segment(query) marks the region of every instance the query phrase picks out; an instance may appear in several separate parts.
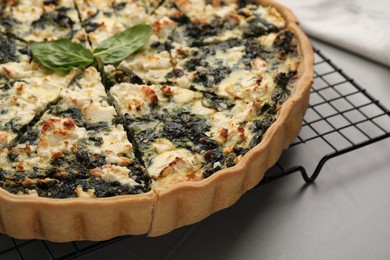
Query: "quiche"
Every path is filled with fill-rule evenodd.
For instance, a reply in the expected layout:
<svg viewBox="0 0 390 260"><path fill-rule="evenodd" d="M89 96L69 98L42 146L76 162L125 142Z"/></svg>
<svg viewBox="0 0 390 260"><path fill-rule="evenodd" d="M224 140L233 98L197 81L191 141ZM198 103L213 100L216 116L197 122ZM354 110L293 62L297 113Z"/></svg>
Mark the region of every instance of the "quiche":
<svg viewBox="0 0 390 260"><path fill-rule="evenodd" d="M268 170L298 134L307 107L313 76L313 54L309 40L299 27L299 23L290 10L272 1L196 0L167 0L163 1L139 0L7 0L2 2L0 12L0 166L0 232L21 239L43 239L60 242L79 240L105 240L116 236L146 234L153 236L162 235L174 229L200 221L215 212L234 204L244 193L258 184ZM91 51L111 37L137 24L150 24L154 30L148 41L135 53L116 63L103 64L98 60L85 68L63 71L51 70L35 62L31 53L31 43L67 39Z"/></svg>

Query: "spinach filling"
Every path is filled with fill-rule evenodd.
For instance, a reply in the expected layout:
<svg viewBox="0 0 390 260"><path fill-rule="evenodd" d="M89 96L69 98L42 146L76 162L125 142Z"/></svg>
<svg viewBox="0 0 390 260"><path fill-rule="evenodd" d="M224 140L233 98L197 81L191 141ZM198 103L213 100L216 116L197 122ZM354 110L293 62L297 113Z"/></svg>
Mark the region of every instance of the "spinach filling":
<svg viewBox="0 0 390 260"><path fill-rule="evenodd" d="M42 30L46 29L48 25L52 25L61 29L67 29L71 31L72 32L73 31L73 27L75 23L67 14L67 12L71 9L62 7L63 8L57 8L55 12L44 13L40 18L32 22L31 26L34 28L38 28Z"/></svg>
<svg viewBox="0 0 390 260"><path fill-rule="evenodd" d="M99 14L100 10L97 10L95 13L83 21L82 24L83 27L87 33L93 32L99 27L99 23L97 23L93 21L95 17Z"/></svg>
<svg viewBox="0 0 390 260"><path fill-rule="evenodd" d="M107 89L109 89L116 84L125 83L137 84L141 85L146 84L140 77L132 73L130 73L120 69L115 69L115 70L109 73L103 73L103 81L106 88Z"/></svg>
<svg viewBox="0 0 390 260"><path fill-rule="evenodd" d="M287 73L279 73L275 78L276 89L272 96L272 99L275 103L280 104L284 103L287 98L291 95L291 90L288 88L291 82L293 81L297 74L297 71L291 71Z"/></svg>
<svg viewBox="0 0 390 260"><path fill-rule="evenodd" d="M221 63L221 66L214 68L205 69L205 72L201 71L202 72L197 72L193 81L195 83L199 83L203 85L204 87L208 88L214 86L218 84L224 79L232 72L231 68L224 66Z"/></svg>
<svg viewBox="0 0 390 260"><path fill-rule="evenodd" d="M90 174L90 170L85 165L84 159L75 159L63 157L52 160L52 168L45 170L35 167L31 173L19 172L12 174L8 173L0 168L0 187L10 192L15 194L28 192L28 190L35 189L40 197L61 198L69 198L76 197L75 189L81 187L86 192L92 188L96 197L106 197L130 194L138 194L146 192L150 189L149 184L149 179L145 176L143 166L136 162L134 162L128 167L134 175L133 178L140 184L134 186L122 185L117 181L107 182Z"/></svg>
<svg viewBox="0 0 390 260"><path fill-rule="evenodd" d="M279 32L277 36L273 45L274 48L279 52L284 52L284 54L288 54L290 53L297 52L296 46L292 44L291 43L294 37L293 33L292 32L288 30L284 30L284 31Z"/></svg>
<svg viewBox="0 0 390 260"><path fill-rule="evenodd" d="M121 11L125 8L127 3L125 2L122 3L112 4L112 9L113 7L114 11L118 11L117 12Z"/></svg>
<svg viewBox="0 0 390 260"><path fill-rule="evenodd" d="M14 18L10 16L5 14L4 12L0 11L0 25L4 26L6 33L12 34L14 26L15 27L16 27L21 24L21 23Z"/></svg>
<svg viewBox="0 0 390 260"><path fill-rule="evenodd" d="M53 5L58 6L58 0L45 0L44 3L44 5Z"/></svg>
<svg viewBox="0 0 390 260"><path fill-rule="evenodd" d="M12 39L8 37L6 37L0 34L0 50L1 48L0 55L0 64L4 64L4 63L17 61L17 50L15 40Z"/></svg>
<svg viewBox="0 0 390 260"><path fill-rule="evenodd" d="M229 30L233 29L234 26L229 20L225 21L221 19L216 19L214 20L213 20L209 23L200 23L191 22L186 24L185 27L185 31L184 35L188 37L189 39L189 45L193 47L200 46L204 45L204 39L210 36L216 36L223 31Z"/></svg>
<svg viewBox="0 0 390 260"><path fill-rule="evenodd" d="M233 101L223 97L215 95L216 94L210 93L206 93L206 92L202 95L204 96L203 105L206 107L214 109L218 111L223 111L232 109L234 106L235 105Z"/></svg>
<svg viewBox="0 0 390 260"><path fill-rule="evenodd" d="M163 42L157 41L156 41L151 44L151 48L156 50L159 53L164 51L168 51L168 52L174 48L170 41Z"/></svg>
<svg viewBox="0 0 390 260"><path fill-rule="evenodd" d="M127 117L126 124L132 133L133 141L137 146L140 152L140 155L144 160L146 167L151 165L154 152L151 144L158 139L167 139L173 143L178 149L182 148L193 152L194 153L203 155L206 162L204 166L204 176L207 177L222 168L218 165L223 165L225 159L222 152L222 149L213 139L205 134L211 128L203 118L186 111L180 110L173 112L163 110L163 111L150 114L136 120L133 120ZM217 162L221 163L214 165Z"/></svg>
<svg viewBox="0 0 390 260"><path fill-rule="evenodd" d="M78 127L82 127L86 129L88 131L104 131L109 129L109 126L107 122L102 121L95 123L88 123L85 118L81 111L78 108L70 107L64 110L62 110L60 106L54 106L50 108L50 113L55 116L63 118L68 117L72 118L72 119Z"/></svg>
<svg viewBox="0 0 390 260"><path fill-rule="evenodd" d="M58 106L52 106L49 111L52 115L62 118L68 117L72 118L72 119L78 127L84 127L86 123L86 121L83 114L82 113L79 109L71 107L64 110L63 110Z"/></svg>
<svg viewBox="0 0 390 260"><path fill-rule="evenodd" d="M234 68L226 65L222 59L216 58L217 51L221 51L228 55L229 49L239 46L244 42L241 40L231 40L226 42L204 46L200 47L195 50L193 50L190 54L185 56L186 60L184 64L185 69L190 72L194 72L193 82L201 85L206 88L210 88L217 85L227 78L234 69ZM182 72L174 76L181 77L185 73L181 71ZM179 54L179 57L183 59L182 54Z"/></svg>
<svg viewBox="0 0 390 260"><path fill-rule="evenodd" d="M259 119L254 121L250 127L250 130L255 134L250 142L250 146L253 147L257 145L261 140L266 131L272 124L276 120L276 116L278 112L278 106L284 103L287 98L291 95L291 91L289 88L289 86L294 79L297 74L297 71L291 71L288 73L279 73L274 79L276 87L274 92L269 103L265 103L261 109L259 113Z"/></svg>
<svg viewBox="0 0 390 260"><path fill-rule="evenodd" d="M278 30L276 27L264 19L259 17L256 17L250 21L248 25L244 27L243 32L243 36L244 38L255 37L266 35L273 32L277 32Z"/></svg>

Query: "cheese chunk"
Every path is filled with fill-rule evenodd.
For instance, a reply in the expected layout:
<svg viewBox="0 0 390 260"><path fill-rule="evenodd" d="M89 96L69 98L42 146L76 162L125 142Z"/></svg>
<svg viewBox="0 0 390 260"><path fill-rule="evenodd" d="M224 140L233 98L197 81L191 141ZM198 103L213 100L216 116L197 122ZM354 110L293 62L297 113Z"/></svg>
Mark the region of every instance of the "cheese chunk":
<svg viewBox="0 0 390 260"><path fill-rule="evenodd" d="M176 150L163 152L154 158L153 162L148 168L150 176L156 180L154 183L157 187L162 188L162 187L167 188L173 184L185 181L195 181L203 179L202 173L199 169L201 168L201 164L204 163L204 159L201 156L192 154L191 152L185 149L174 149Z"/></svg>

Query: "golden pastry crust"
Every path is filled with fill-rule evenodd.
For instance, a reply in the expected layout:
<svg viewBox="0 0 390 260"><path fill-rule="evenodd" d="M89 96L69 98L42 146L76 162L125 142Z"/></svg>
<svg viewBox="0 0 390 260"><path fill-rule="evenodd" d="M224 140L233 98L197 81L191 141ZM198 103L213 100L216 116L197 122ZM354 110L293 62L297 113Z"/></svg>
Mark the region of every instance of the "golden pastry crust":
<svg viewBox="0 0 390 260"><path fill-rule="evenodd" d="M106 240L116 236L131 234L135 235L147 233L150 227L155 199L154 191L138 195L122 196L107 198L92 199L86 198L52 199L27 195L14 195L0 189L0 233L4 233L15 238L24 239L43 239L58 242L62 242L80 240L92 240L97 241Z"/></svg>
<svg viewBox="0 0 390 260"><path fill-rule="evenodd" d="M262 0L257 4L274 6L282 15L297 39L302 59L298 72L300 77L290 98L282 105L277 119L267 131L259 144L245 155L236 166L222 170L201 181L175 184L171 188L162 190L153 190L147 193L138 195L125 195L108 198L95 198L91 199L83 198L55 199L23 195L14 195L0 188L0 232L21 239L44 239L59 242L82 240L105 240L116 236L146 234L150 236L156 236L164 234L174 229L200 221L215 212L232 205L247 191L257 185L263 177L267 169L274 165L280 156L283 149L287 149L300 130L303 117L308 105L310 87L313 81L313 52L309 40L299 27L297 19L290 10L272 1Z"/></svg>

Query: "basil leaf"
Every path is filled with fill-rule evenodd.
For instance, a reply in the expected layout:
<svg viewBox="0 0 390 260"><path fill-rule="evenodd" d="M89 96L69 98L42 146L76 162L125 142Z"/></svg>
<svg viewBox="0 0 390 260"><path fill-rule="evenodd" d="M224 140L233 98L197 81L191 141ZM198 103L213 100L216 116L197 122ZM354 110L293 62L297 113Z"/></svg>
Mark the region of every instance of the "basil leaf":
<svg viewBox="0 0 390 260"><path fill-rule="evenodd" d="M30 48L32 53L33 59L38 63L52 70L63 70L67 71L72 69L77 68L81 69L89 65L94 61L94 57L91 51L79 44L75 43L68 39L58 39L60 40L45 42L35 42L30 44Z"/></svg>
<svg viewBox="0 0 390 260"><path fill-rule="evenodd" d="M94 51L94 56L101 59L104 64L109 64L116 63L123 60L143 46L149 39L152 33L152 28L150 25L142 24L138 24L123 31L103 41L98 45Z"/></svg>

